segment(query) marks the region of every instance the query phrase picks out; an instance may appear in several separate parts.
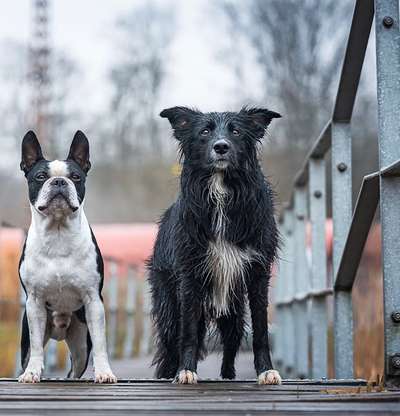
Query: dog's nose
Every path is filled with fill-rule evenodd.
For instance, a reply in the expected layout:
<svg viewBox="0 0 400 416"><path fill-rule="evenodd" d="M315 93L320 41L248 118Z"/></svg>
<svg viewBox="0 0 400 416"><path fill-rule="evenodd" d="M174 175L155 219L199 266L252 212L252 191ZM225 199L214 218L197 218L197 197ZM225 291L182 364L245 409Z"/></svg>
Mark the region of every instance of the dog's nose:
<svg viewBox="0 0 400 416"><path fill-rule="evenodd" d="M213 147L215 152L218 154L222 155L227 153L230 148L230 144L225 140L223 139L216 141Z"/></svg>
<svg viewBox="0 0 400 416"><path fill-rule="evenodd" d="M67 182L62 178L56 178L52 180L51 183L52 186L60 187L61 188L67 186Z"/></svg>

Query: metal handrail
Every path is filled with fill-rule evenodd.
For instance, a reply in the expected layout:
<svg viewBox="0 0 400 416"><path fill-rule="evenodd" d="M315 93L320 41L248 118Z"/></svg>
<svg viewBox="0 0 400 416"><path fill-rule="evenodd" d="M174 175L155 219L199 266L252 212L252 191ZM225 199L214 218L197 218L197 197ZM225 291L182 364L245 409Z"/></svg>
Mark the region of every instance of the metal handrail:
<svg viewBox="0 0 400 416"><path fill-rule="evenodd" d="M120 260L106 255L103 260L108 264L108 272L105 278L105 304L107 319L107 341L110 358L116 358L119 333L123 332L122 354L118 357L123 358L131 358L134 352L134 344L137 343L138 353L142 355L146 355L152 350L152 327L150 315L149 292L146 281L140 272L138 266L134 263ZM122 282L121 277L126 279L126 295L122 302L119 298L120 290L120 286ZM126 274L121 275L120 270L121 265L125 266L127 270ZM118 318L120 314L124 314L125 318L121 323ZM135 317L139 313L141 317L140 323Z"/></svg>
<svg viewBox="0 0 400 416"><path fill-rule="evenodd" d="M328 296L333 295L334 303L335 378L353 378L353 325L351 293L357 270L368 233L379 201L382 229L382 255L384 294L385 379L388 384L400 384L400 322L392 317L400 316L400 281L397 277L398 260L400 255L399 228L395 226L400 223L400 117L400 61L399 0L357 0L355 6L336 98L331 120L327 123L312 146L295 180L290 199L280 218L280 229L285 243L275 293L276 318L277 322L274 356L287 377L298 376L319 378L327 376ZM350 124L372 23L375 17L378 94L378 131L380 162L379 171L365 177L354 210L352 206L351 176L351 135ZM333 265L333 288L328 287L325 236L326 212L326 154L331 150L332 163ZM306 242L306 227L310 223L312 243L308 254ZM311 362L309 362L309 342L311 342Z"/></svg>

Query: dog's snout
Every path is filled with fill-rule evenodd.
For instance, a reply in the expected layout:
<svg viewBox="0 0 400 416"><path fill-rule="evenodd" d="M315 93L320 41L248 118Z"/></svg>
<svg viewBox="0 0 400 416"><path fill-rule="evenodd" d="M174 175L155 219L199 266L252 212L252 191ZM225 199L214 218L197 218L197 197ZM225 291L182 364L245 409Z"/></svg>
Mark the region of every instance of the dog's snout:
<svg viewBox="0 0 400 416"><path fill-rule="evenodd" d="M229 151L230 147L230 144L225 140L223 139L216 141L213 147L214 151L218 154L222 155L227 153Z"/></svg>
<svg viewBox="0 0 400 416"><path fill-rule="evenodd" d="M56 178L51 181L51 185L54 186L62 188L67 186L67 183L65 179L59 177L57 178Z"/></svg>

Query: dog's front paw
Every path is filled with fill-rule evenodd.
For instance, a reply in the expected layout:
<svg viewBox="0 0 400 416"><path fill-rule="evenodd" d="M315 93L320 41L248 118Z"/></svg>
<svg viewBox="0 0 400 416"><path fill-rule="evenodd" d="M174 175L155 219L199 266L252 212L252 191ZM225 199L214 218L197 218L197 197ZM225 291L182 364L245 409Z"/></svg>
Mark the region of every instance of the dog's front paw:
<svg viewBox="0 0 400 416"><path fill-rule="evenodd" d="M278 371L274 370L267 370L269 371L262 372L258 377L258 384L263 385L267 384L270 385L278 385L282 384L282 380L280 375Z"/></svg>
<svg viewBox="0 0 400 416"><path fill-rule="evenodd" d="M95 370L94 378L94 382L103 384L104 383L117 383L117 379L116 377L111 370L112 369L106 369L108 370L103 370L99 371Z"/></svg>
<svg viewBox="0 0 400 416"><path fill-rule="evenodd" d="M175 383L184 384L197 384L198 380L198 376L197 376L196 372L191 372L193 371L182 369L177 375L174 381Z"/></svg>
<svg viewBox="0 0 400 416"><path fill-rule="evenodd" d="M23 383L39 383L41 378L41 367L37 368L28 366L28 367L20 377L19 375L18 382Z"/></svg>
<svg viewBox="0 0 400 416"><path fill-rule="evenodd" d="M221 378L224 379L232 380L235 379L236 375L235 368L233 367L223 367L221 371Z"/></svg>

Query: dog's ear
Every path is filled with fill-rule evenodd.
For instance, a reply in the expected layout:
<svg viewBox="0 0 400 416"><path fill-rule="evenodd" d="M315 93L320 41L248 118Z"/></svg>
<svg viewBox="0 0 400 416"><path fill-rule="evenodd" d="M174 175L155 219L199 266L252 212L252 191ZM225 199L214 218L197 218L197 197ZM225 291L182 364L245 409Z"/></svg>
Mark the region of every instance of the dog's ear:
<svg viewBox="0 0 400 416"><path fill-rule="evenodd" d="M30 170L38 161L43 159L41 147L39 142L34 132L29 130L25 135L22 142L21 151L21 159L20 168L26 175Z"/></svg>
<svg viewBox="0 0 400 416"><path fill-rule="evenodd" d="M187 129L190 126L192 118L199 112L186 107L173 107L171 108L165 109L161 111L160 116L168 119L175 133L175 137L179 138L179 133L183 130Z"/></svg>
<svg viewBox="0 0 400 416"><path fill-rule="evenodd" d="M268 126L273 118L281 118L282 116L278 113L267 109L259 108L242 108L241 112L246 114L252 121L256 127L265 130Z"/></svg>
<svg viewBox="0 0 400 416"><path fill-rule="evenodd" d="M89 158L89 143L87 138L82 131L78 130L75 134L71 144L69 154L67 159L75 161L81 168L86 174L90 170L91 164Z"/></svg>

